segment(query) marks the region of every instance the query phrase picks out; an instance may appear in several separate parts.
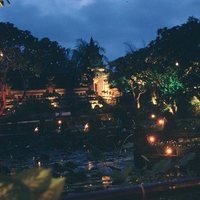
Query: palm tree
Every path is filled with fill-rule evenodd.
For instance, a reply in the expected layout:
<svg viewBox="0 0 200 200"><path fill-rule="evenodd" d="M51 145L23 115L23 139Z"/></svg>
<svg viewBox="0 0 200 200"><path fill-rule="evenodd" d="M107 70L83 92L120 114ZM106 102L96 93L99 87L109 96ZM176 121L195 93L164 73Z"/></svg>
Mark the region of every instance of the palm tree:
<svg viewBox="0 0 200 200"><path fill-rule="evenodd" d="M92 36L89 43L88 43L82 39L78 39L77 42L76 49L73 50L72 60L75 64L76 62L76 67L78 68L82 79L84 79L84 85L88 85L92 83L93 79L93 72L90 70L95 68L97 67L102 66L103 66L105 61L107 62L107 59L105 55L104 54L105 50L104 48L99 46L98 42L93 40Z"/></svg>
<svg viewBox="0 0 200 200"><path fill-rule="evenodd" d="M3 7L4 5L4 0L0 0L0 7ZM6 0L9 5L10 3L10 1L8 0Z"/></svg>

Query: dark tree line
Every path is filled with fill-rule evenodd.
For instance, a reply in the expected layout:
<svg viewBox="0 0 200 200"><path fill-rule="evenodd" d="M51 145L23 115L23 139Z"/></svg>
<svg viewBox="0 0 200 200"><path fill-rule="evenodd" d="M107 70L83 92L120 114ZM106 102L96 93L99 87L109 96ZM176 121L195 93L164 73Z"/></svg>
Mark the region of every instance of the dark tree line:
<svg viewBox="0 0 200 200"><path fill-rule="evenodd" d="M4 0L0 0L0 7L3 7L4 5ZM10 1L8 0L5 1L9 4L10 4Z"/></svg>
<svg viewBox="0 0 200 200"><path fill-rule="evenodd" d="M165 110L170 110L173 114L187 111L193 97L196 97L197 107L200 99L199 87L200 79L199 57L200 49L200 21L193 17L189 17L187 22L181 25L170 28L163 28L158 30L156 39L152 41L144 48L132 50L123 57L121 57L109 63L105 55L105 49L99 46L98 42L91 38L88 43L82 39L78 39L74 49L64 48L60 46L57 42L51 41L47 38L38 39L31 35L30 31L24 31L20 30L9 23L0 23L0 85L2 102L0 112L2 114L6 104L5 90L8 85L13 89L23 89L24 93L23 97L25 97L27 88L32 89L36 89L45 88L50 82L58 87L67 88L72 88L82 86L89 87L92 82L94 76L93 71L96 67L108 64L109 70L109 80L112 87L116 87L123 95L123 97L127 97L134 107L138 109L146 109L146 106L161 108Z"/></svg>
<svg viewBox="0 0 200 200"><path fill-rule="evenodd" d="M93 77L89 68L94 67L97 65L102 65L104 61L104 50L91 38L89 43L81 39L77 41L77 45L75 49L68 49L61 47L56 41L51 41L47 38L43 38L40 40L31 35L30 31L24 31L20 30L9 23L0 23L0 78L1 100L0 114L2 114L6 104L6 89L9 85L13 89L20 89L25 91L22 100L26 95L26 89L38 89L45 88L50 82L57 87L68 88L79 87L83 81L82 78L84 74L88 76L84 81L86 87L90 84Z"/></svg>
<svg viewBox="0 0 200 200"><path fill-rule="evenodd" d="M112 87L116 87L124 94L129 94L130 98L133 97L134 107L141 108L141 100L144 106L148 102L164 109L165 110L170 110L173 114L178 113L184 114L185 113L190 102L194 96L199 103L200 99L200 32L200 21L193 17L189 17L187 22L181 25L173 27L169 29L165 27L157 31L157 36L155 40L151 41L147 47L138 50L132 51L125 56L117 59L110 63L110 81Z"/></svg>

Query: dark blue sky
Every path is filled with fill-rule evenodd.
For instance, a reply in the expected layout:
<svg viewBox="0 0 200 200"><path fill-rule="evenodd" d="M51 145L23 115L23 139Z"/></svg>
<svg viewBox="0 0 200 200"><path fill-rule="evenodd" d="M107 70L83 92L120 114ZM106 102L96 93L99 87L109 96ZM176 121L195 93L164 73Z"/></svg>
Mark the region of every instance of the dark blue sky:
<svg viewBox="0 0 200 200"><path fill-rule="evenodd" d="M0 9L0 22L9 22L21 30L26 30L30 31L32 35L40 39L46 37L53 41L57 41L61 46L74 49L76 45L76 40L81 38L89 43L90 37L99 42L100 46L105 48L106 54L110 61L125 55L129 48L124 44L127 43L137 48L143 47L156 38L157 29L166 27L170 28L177 25L180 25L186 22L189 16L193 16L199 19L200 15L199 9L200 7L200 0L59 0L55 1L51 0L10 0L11 4L9 6L5 1L5 6Z"/></svg>

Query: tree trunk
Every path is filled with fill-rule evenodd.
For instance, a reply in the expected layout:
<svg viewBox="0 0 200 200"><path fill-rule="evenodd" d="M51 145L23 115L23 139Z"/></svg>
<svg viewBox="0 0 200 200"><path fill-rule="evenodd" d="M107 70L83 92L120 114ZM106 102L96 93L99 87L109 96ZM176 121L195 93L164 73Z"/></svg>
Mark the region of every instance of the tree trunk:
<svg viewBox="0 0 200 200"><path fill-rule="evenodd" d="M140 109L140 105L141 107L140 102L140 97L139 95L136 99L136 103L137 109Z"/></svg>
<svg viewBox="0 0 200 200"><path fill-rule="evenodd" d="M3 84L1 84L1 104L0 111L0 115L4 115L4 110L6 106L6 86Z"/></svg>
<svg viewBox="0 0 200 200"><path fill-rule="evenodd" d="M1 80L0 87L1 85L1 100L0 111L0 115L4 115L4 110L6 106L6 85L7 73L9 69L9 65L7 61L6 66L6 67L3 72L3 76Z"/></svg>

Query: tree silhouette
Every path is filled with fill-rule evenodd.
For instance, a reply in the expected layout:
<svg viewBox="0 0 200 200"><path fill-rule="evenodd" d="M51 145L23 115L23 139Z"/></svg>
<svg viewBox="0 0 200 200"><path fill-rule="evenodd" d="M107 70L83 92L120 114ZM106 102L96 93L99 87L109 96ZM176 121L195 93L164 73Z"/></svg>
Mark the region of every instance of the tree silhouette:
<svg viewBox="0 0 200 200"><path fill-rule="evenodd" d="M37 78L41 76L44 82L45 87L45 80L47 81L49 77L59 74L61 69L64 68L66 59L65 54L65 49L60 47L56 42L51 42L49 39L45 38L40 41L37 38L33 37L29 31L23 31L16 28L13 24L7 23L0 23L0 48L1 52L0 70L0 74L1 97L2 101L0 110L0 114L3 114L3 111L6 105L6 91L7 83L11 84L11 89L17 87L21 82L20 89L24 90L23 96L18 102L23 100L26 95L26 90L30 81L33 77ZM37 81L33 81L31 85L37 85Z"/></svg>
<svg viewBox="0 0 200 200"><path fill-rule="evenodd" d="M137 102L138 98L146 91L151 92L157 100L157 105L161 106L165 105L166 109L170 107L170 109L174 114L177 110L177 105L181 106L180 102L184 99L190 99L194 96L200 100L200 63L199 59L200 49L200 37L199 39L200 31L200 21L193 17L189 17L188 21L184 24L170 28L171 29L165 28L157 30L157 36L155 40L151 41L147 47L135 51L127 54L126 56L119 58L109 64L110 66L110 74L109 79L113 87L117 87L123 93L132 93L134 98L134 102Z"/></svg>
<svg viewBox="0 0 200 200"><path fill-rule="evenodd" d="M3 7L4 5L4 0L0 0L0 7ZM9 5L10 3L10 1L8 0L6 0Z"/></svg>
<svg viewBox="0 0 200 200"><path fill-rule="evenodd" d="M78 39L77 42L76 48L73 51L72 59L73 61L80 73L80 81L81 81L83 85L90 85L93 81L93 79L94 75L92 70L90 69L95 69L95 67L97 67L102 66L107 59L105 55L104 54L105 51L103 47L100 47L97 41L94 41L92 37L91 37L89 43L82 39Z"/></svg>

